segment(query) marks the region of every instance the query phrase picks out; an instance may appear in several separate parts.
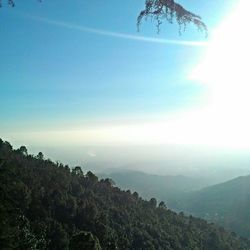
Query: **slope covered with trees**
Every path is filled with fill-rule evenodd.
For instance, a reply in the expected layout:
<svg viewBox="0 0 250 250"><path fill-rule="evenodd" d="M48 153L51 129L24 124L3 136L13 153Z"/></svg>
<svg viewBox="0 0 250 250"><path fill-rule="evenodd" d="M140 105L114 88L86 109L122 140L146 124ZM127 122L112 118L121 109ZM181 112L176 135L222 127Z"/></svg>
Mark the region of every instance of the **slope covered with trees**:
<svg viewBox="0 0 250 250"><path fill-rule="evenodd" d="M228 229L236 232L241 235L245 237L250 237L250 176L245 176L243 177L239 177L232 180L197 191L190 194L180 200L178 204L179 206L178 208L199 217L204 218L208 220L223 226Z"/></svg>
<svg viewBox="0 0 250 250"><path fill-rule="evenodd" d="M109 174L99 176L108 177L114 180L116 184L120 187L137 191L144 198L154 197L167 203L170 208L176 211L183 211L194 216L199 217L224 227L229 230L233 231L244 237L250 237L250 176L242 176L223 183L206 187L206 182L202 178L198 179L182 176L163 176L151 175L140 172L132 171L125 171L121 172L113 172Z"/></svg>
<svg viewBox="0 0 250 250"><path fill-rule="evenodd" d="M112 249L211 249L215 250L238 249L250 249L250 243L246 240L202 220L174 213L168 209L162 201L158 204L154 198L149 201L142 200L137 193L122 191L118 188L113 186L110 179L100 180L91 172L84 174L79 166L71 169L67 166L44 159L42 152L35 156L29 155L25 146L16 150L7 142L0 141L0 243L1 249Z"/></svg>

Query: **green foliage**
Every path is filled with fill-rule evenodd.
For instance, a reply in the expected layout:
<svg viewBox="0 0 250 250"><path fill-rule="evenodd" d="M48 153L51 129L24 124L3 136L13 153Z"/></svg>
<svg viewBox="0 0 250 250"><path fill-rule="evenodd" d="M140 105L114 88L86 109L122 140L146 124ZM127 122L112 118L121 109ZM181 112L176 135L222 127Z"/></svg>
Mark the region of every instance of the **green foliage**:
<svg viewBox="0 0 250 250"><path fill-rule="evenodd" d="M25 146L21 146L18 150L17 148L17 152L19 152L24 155L27 156L28 155L28 151L26 147Z"/></svg>
<svg viewBox="0 0 250 250"><path fill-rule="evenodd" d="M72 174L80 176L83 176L83 172L80 166L76 166L76 167L72 169Z"/></svg>
<svg viewBox="0 0 250 250"><path fill-rule="evenodd" d="M71 239L69 249L72 250L101 250L101 247L98 239L89 232L82 231L74 235L73 236Z"/></svg>
<svg viewBox="0 0 250 250"><path fill-rule="evenodd" d="M43 160L44 157L42 152L39 152L37 156L37 159L42 160Z"/></svg>
<svg viewBox="0 0 250 250"><path fill-rule="evenodd" d="M149 201L142 200L138 194L127 191L123 191L114 185L110 179L99 179L91 172L83 173L80 167L76 167L71 172L68 166L23 153L23 150L13 150L10 144L0 140L0 159L4 159L4 163L0 169L0 243L1 249L73 249L92 249L96 250L129 249L174 249L189 250L202 249L206 250L217 249L229 250L250 249L250 245L248 241L238 237L201 219L180 215L169 210L162 201L157 207L157 201L153 198Z"/></svg>

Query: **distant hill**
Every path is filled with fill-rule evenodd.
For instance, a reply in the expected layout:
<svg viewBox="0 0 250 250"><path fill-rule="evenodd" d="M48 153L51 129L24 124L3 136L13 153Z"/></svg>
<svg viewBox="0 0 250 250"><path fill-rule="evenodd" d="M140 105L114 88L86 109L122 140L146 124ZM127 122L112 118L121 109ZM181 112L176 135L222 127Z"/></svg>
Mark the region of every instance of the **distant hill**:
<svg viewBox="0 0 250 250"><path fill-rule="evenodd" d="M186 198L182 197L178 204L179 205L178 209L180 209L190 213L193 215L204 218L208 220L219 224L246 237L250 237L250 176L246 176L242 177L239 177L229 181L220 184L205 188L187 195Z"/></svg>
<svg viewBox="0 0 250 250"><path fill-rule="evenodd" d="M206 182L201 178L195 178L178 175L179 176L164 176L149 174L138 171L115 171L108 174L97 174L102 178L111 178L115 182L118 187L125 189L129 189L133 191L137 191L143 198L149 199L153 197L165 201L169 208L177 208L179 203L183 196L185 197L187 193L200 189L206 186Z"/></svg>
<svg viewBox="0 0 250 250"><path fill-rule="evenodd" d="M113 172L106 175L102 173L100 176L113 179L115 181L116 185L124 189L136 190L142 197L149 199L153 197L166 202L167 206L176 211L182 211L218 224L223 226L228 229L236 232L245 237L250 237L250 176L240 177L234 179L223 183L207 187L206 187L206 182L202 179L194 178L183 176L166 176L152 175L137 171L125 171Z"/></svg>
<svg viewBox="0 0 250 250"><path fill-rule="evenodd" d="M59 250L113 250L117 249L126 250L200 250L245 250L250 249L249 241L205 221L191 216L186 217L183 213L178 214L169 210L163 202L157 203L156 199L144 200L135 192L123 191L112 185L112 180L108 179L99 180L92 172L83 173L81 167L77 166L71 169L66 165L46 159L41 152L36 156L30 155L24 145L15 151L8 142L3 142L0 138L0 249L6 250L13 249L24 250L28 249Z"/></svg>

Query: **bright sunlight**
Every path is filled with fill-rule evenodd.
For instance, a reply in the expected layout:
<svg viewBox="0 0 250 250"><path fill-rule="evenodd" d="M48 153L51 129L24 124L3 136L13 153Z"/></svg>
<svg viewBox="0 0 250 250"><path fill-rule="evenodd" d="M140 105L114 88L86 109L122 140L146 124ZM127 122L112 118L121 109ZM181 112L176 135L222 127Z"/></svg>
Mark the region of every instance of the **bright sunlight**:
<svg viewBox="0 0 250 250"><path fill-rule="evenodd" d="M207 131L210 131L209 136L211 135L215 140L213 144L237 147L250 147L250 139L249 128L250 122L248 114L248 110L250 106L250 100L249 96L250 88L249 62L250 54L249 46L250 42L250 37L248 25L248 13L250 6L250 2L246 0L240 0L236 8L212 35L212 39L203 60L195 69L191 74L191 78L207 85L209 93L209 106L202 112L204 117L204 112L209 113L206 120L203 124L207 124ZM215 123L215 126L211 126L211 123Z"/></svg>

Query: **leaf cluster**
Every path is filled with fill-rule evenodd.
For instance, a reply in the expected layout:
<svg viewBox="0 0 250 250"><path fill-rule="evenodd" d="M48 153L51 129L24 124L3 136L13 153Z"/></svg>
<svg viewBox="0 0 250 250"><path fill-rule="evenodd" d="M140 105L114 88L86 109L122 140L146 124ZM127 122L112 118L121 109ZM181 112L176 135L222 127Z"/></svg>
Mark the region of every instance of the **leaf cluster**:
<svg viewBox="0 0 250 250"><path fill-rule="evenodd" d="M182 31L185 31L187 24L191 23L195 25L198 29L198 30L203 31L207 34L207 26L202 20L200 16L193 13L184 8L183 6L177 3L173 0L146 0L145 3L145 9L141 11L137 19L137 21L138 29L143 19L151 18L155 20L156 20L156 24L157 26L158 32L160 31L160 27L163 21L167 21L172 24L175 19L179 25L179 33L182 33Z"/></svg>

